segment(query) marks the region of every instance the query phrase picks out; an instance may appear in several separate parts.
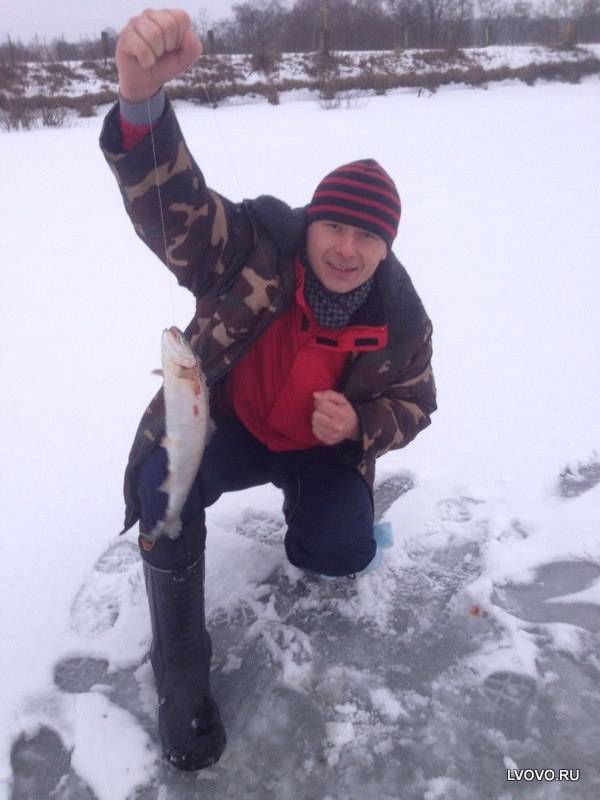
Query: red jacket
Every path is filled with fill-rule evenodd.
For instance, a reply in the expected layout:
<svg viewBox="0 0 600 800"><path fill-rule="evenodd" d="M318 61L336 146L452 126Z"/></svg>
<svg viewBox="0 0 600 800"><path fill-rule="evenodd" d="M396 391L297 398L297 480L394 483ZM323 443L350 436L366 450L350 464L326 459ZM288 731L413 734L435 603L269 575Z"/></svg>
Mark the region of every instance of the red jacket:
<svg viewBox="0 0 600 800"><path fill-rule="evenodd" d="M251 433L271 450L280 451L309 448L323 444L313 435L311 421L314 408L313 392L337 388L350 353L381 349L387 344L387 326L350 326L337 330L322 328L317 324L304 296L304 268L298 257L296 263L296 286L295 301L285 313L273 322L240 361L235 364L229 374L226 396L228 405Z"/></svg>

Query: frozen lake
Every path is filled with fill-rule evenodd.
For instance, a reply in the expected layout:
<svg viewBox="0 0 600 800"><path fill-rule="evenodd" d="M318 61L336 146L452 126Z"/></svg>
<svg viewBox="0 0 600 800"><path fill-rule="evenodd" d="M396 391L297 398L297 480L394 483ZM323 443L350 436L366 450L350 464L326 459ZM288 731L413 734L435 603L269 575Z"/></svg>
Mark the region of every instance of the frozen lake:
<svg viewBox="0 0 600 800"><path fill-rule="evenodd" d="M380 570L357 580L321 581L303 574L285 561L280 494L271 486L225 496L208 511L207 604L214 649L213 684L228 732L228 747L220 764L196 775L183 775L161 764L155 726L156 700L146 656L151 636L134 531L120 539L122 470L140 413L155 390L161 329L186 324L194 305L131 231L112 177L97 147L99 118L69 128L0 135L3 237L2 297L3 453L1 560L3 564L0 670L0 798L14 800L178 800L220 798L275 800L512 800L518 798L591 800L600 794L600 658L600 423L597 410L600 393L600 192L600 79L573 85L494 85L486 91L454 87L429 97L409 92L356 100L327 111L315 101L285 97L278 108L263 104L212 109L178 106L183 132L210 185L233 199L271 192L294 205L306 204L322 175L355 158L375 157L397 181L404 207L395 251L408 270L433 321L439 408L429 429L407 448L378 461L377 515L391 522L396 539ZM528 780L533 769L547 770L543 781Z"/></svg>

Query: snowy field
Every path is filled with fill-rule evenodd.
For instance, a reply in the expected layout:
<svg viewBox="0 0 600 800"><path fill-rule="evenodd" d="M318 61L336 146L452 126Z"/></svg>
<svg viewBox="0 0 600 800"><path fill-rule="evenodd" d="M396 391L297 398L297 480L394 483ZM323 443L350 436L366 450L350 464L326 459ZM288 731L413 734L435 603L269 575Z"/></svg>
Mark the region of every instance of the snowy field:
<svg viewBox="0 0 600 800"><path fill-rule="evenodd" d="M161 764L155 726L155 696L146 657L150 634L134 531L119 539L122 473L135 427L157 384L160 333L169 324L186 325L193 302L135 237L97 145L101 119L84 120L72 128L0 134L2 249L2 414L0 682L0 797L4 800L186 800L193 797L269 800L450 800L592 798L600 797L600 419L600 190L600 81L596 78L578 84L494 85L487 91L452 87L427 98L407 91L324 111L316 101L206 108L177 106L184 133L210 184L233 199L269 192L300 206L326 171L353 158L376 157L396 178L404 205L396 252L408 269L433 321L439 409L430 428L411 445L378 461L377 513L392 523L396 540L379 571L355 581L311 579L285 562L279 492L272 486L226 496L208 511L207 600L214 647L213 686L228 730L229 748L217 767L185 776ZM519 770L536 768L567 772L579 781L517 782Z"/></svg>

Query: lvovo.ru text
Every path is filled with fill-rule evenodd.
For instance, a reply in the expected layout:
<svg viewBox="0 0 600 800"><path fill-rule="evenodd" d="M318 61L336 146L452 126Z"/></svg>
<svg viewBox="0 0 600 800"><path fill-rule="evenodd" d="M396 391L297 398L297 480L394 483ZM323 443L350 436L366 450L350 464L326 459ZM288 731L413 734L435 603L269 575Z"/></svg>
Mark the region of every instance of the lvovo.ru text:
<svg viewBox="0 0 600 800"><path fill-rule="evenodd" d="M580 778L580 769L561 769L557 770L551 769L529 769L509 768L507 771L507 781L514 781L538 782L545 781L578 781Z"/></svg>

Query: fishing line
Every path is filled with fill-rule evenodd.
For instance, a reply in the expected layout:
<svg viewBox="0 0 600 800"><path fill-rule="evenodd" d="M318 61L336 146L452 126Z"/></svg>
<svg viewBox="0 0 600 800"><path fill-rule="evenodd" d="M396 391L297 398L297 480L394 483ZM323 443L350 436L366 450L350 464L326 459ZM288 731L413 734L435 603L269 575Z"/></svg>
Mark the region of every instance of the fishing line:
<svg viewBox="0 0 600 800"><path fill-rule="evenodd" d="M158 201L161 223L165 262L174 276L172 264L168 252L165 217L163 207L156 148L150 104L150 95L146 99L147 114L150 131L151 143L154 166L155 178ZM171 306L171 325L175 315L175 309L172 280L168 280L170 304Z"/></svg>
<svg viewBox="0 0 600 800"><path fill-rule="evenodd" d="M243 195L244 193L238 175L233 165L233 160L224 135L218 120L216 116L215 126L220 139L222 148L227 160L227 162L232 174L238 190ZM216 101L211 98L207 84L203 82L199 84L204 91L209 105L215 110L218 108Z"/></svg>
<svg viewBox="0 0 600 800"><path fill-rule="evenodd" d="M245 195L241 182L235 169L233 159L217 117L216 116L215 126L220 139L223 151L226 157L227 163L236 184L239 192L242 197ZM204 82L198 83L204 91L209 105L215 110L218 108L216 101L211 98L208 87ZM261 239L256 236L255 241L266 265L269 260Z"/></svg>
<svg viewBox="0 0 600 800"><path fill-rule="evenodd" d="M149 123L156 185L162 232L164 253L167 266L173 271L168 251L165 216L162 199L155 138L154 134L149 95L146 99L147 114ZM216 127L226 159L240 194L244 194L238 175L233 165L231 154L227 145L225 137L217 119ZM172 318L175 316L175 310L172 281L169 281L169 290ZM269 260L260 238L254 239L266 264ZM199 83L206 95L209 104L216 108L216 104L211 98L206 83Z"/></svg>

